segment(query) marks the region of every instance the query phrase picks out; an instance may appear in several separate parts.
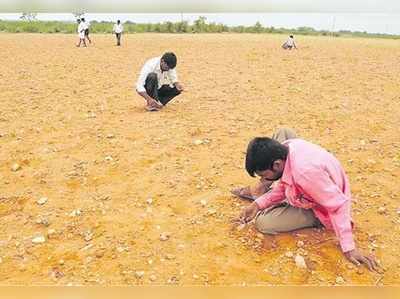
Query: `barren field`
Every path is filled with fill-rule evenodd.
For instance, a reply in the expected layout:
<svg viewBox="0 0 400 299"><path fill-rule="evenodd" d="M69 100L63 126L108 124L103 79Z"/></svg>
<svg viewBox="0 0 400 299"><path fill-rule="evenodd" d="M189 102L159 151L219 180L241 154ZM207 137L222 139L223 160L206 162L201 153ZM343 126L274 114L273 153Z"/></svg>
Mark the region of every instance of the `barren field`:
<svg viewBox="0 0 400 299"><path fill-rule="evenodd" d="M0 81L0 284L5 285L100 285L176 284L181 285L333 285L400 285L400 132L400 41L391 40L318 37L297 37L299 51L282 51L280 45L287 36L271 35L222 34L200 35L137 34L123 36L122 47L116 47L113 35L92 35L94 43L87 48L75 48L76 35L0 34ZM385 270L379 274L351 265L341 253L333 233L311 229L282 235L277 238L277 249L265 250L262 238L251 225L239 230L230 223L247 203L230 196L229 189L254 183L244 170L244 154L248 141L255 136L272 135L273 131L282 126L294 128L300 136L327 148L340 159L350 178L354 200L353 209L356 242L363 252L374 254ZM138 72L146 59L160 55L170 49L178 55L178 74L187 91L158 113L144 112L144 101L133 91ZM297 268L292 255L301 254L306 259L307 269Z"/></svg>

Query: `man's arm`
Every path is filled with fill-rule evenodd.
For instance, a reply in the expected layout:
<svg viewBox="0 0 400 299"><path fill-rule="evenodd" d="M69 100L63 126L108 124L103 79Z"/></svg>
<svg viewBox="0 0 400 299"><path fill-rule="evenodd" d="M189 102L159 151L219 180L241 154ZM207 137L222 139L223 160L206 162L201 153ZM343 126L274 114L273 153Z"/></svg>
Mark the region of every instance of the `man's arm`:
<svg viewBox="0 0 400 299"><path fill-rule="evenodd" d="M148 95L146 91L145 86L146 79L151 70L150 69L146 62L145 64L140 71L140 74L138 80L136 84L136 89L137 93L145 99L148 105L153 106L160 108L162 107L162 104L161 104L157 101Z"/></svg>
<svg viewBox="0 0 400 299"><path fill-rule="evenodd" d="M275 204L282 202L285 198L285 189L283 183L279 182L276 186L274 186L272 190L262 195L255 200L256 203L260 209L265 209Z"/></svg>
<svg viewBox="0 0 400 299"><path fill-rule="evenodd" d="M370 270L376 270L377 264L373 258L365 256L359 252L356 248L353 236L350 211L351 211L351 199L346 196L332 180L326 171L318 169L319 170L311 170L302 174L296 183L303 189L305 193L315 201L319 205L326 210L328 214L335 233L339 240L341 248L345 256L352 262L356 264L365 263Z"/></svg>

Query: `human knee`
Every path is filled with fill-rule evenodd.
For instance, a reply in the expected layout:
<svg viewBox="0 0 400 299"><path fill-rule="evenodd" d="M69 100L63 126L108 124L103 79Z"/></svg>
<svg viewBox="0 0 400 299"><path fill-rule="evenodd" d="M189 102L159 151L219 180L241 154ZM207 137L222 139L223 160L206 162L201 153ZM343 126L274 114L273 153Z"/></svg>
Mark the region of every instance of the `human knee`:
<svg viewBox="0 0 400 299"><path fill-rule="evenodd" d="M277 234L276 226L274 223L274 217L272 217L269 215L265 215L259 214L255 220L255 226L258 231L262 233L267 234L273 235Z"/></svg>

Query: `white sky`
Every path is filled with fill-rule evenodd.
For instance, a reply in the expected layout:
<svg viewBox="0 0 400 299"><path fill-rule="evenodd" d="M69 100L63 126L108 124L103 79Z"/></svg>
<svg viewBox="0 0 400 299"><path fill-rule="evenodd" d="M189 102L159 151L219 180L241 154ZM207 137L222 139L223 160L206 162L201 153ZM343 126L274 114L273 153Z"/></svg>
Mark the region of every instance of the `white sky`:
<svg viewBox="0 0 400 299"><path fill-rule="evenodd" d="M209 22L223 23L229 25L253 25L258 21L265 26L270 26L288 28L295 28L303 26L313 27L318 30L332 30L332 28L336 31L340 30L365 31L372 33L379 33L400 34L400 14L376 13L210 13L202 13L190 14L186 13L156 14L127 14L123 13L119 14L115 13L110 14L106 13L97 14L87 13L85 18L90 21L95 20L115 21L119 19L123 22L128 20L138 23L152 23L168 21L176 22L182 19L192 22L200 16L205 16ZM40 13L37 18L40 20L55 20L74 21L74 16L70 13ZM0 13L0 19L19 19L21 14L5 14Z"/></svg>

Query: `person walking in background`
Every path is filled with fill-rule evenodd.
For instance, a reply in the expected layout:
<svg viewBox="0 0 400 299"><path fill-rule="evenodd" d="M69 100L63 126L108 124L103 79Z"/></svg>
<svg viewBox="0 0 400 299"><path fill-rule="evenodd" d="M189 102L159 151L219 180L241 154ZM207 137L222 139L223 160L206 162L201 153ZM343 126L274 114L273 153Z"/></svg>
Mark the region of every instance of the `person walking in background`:
<svg viewBox="0 0 400 299"><path fill-rule="evenodd" d="M294 48L295 49L297 49L296 43L295 43L293 35L290 35L288 39L282 46L283 49L288 50L286 49L290 50Z"/></svg>
<svg viewBox="0 0 400 299"><path fill-rule="evenodd" d="M80 46L83 41L83 46L85 47L87 46L85 40L85 31L83 22L79 19L77 21L78 25L78 29L77 30L79 39L79 43L75 46L80 47Z"/></svg>
<svg viewBox="0 0 400 299"><path fill-rule="evenodd" d="M83 23L84 31L84 38L86 38L89 42L90 44L91 42L91 40L89 36L89 26L90 26L89 22L85 21L85 18L81 18L81 23Z"/></svg>
<svg viewBox="0 0 400 299"><path fill-rule="evenodd" d="M177 74L175 68L177 64L177 58L175 54L171 52L167 52L161 57L157 57L147 60L142 68L136 84L136 92L145 99L147 103L146 109L149 111L158 111L166 105L166 104L183 91L183 86L178 81Z"/></svg>
<svg viewBox="0 0 400 299"><path fill-rule="evenodd" d="M121 43L121 37L123 30L123 26L120 21L121 20L117 20L117 21L116 25L115 23L113 29L113 33L115 33L117 40L117 46L119 46L121 45L120 41Z"/></svg>

